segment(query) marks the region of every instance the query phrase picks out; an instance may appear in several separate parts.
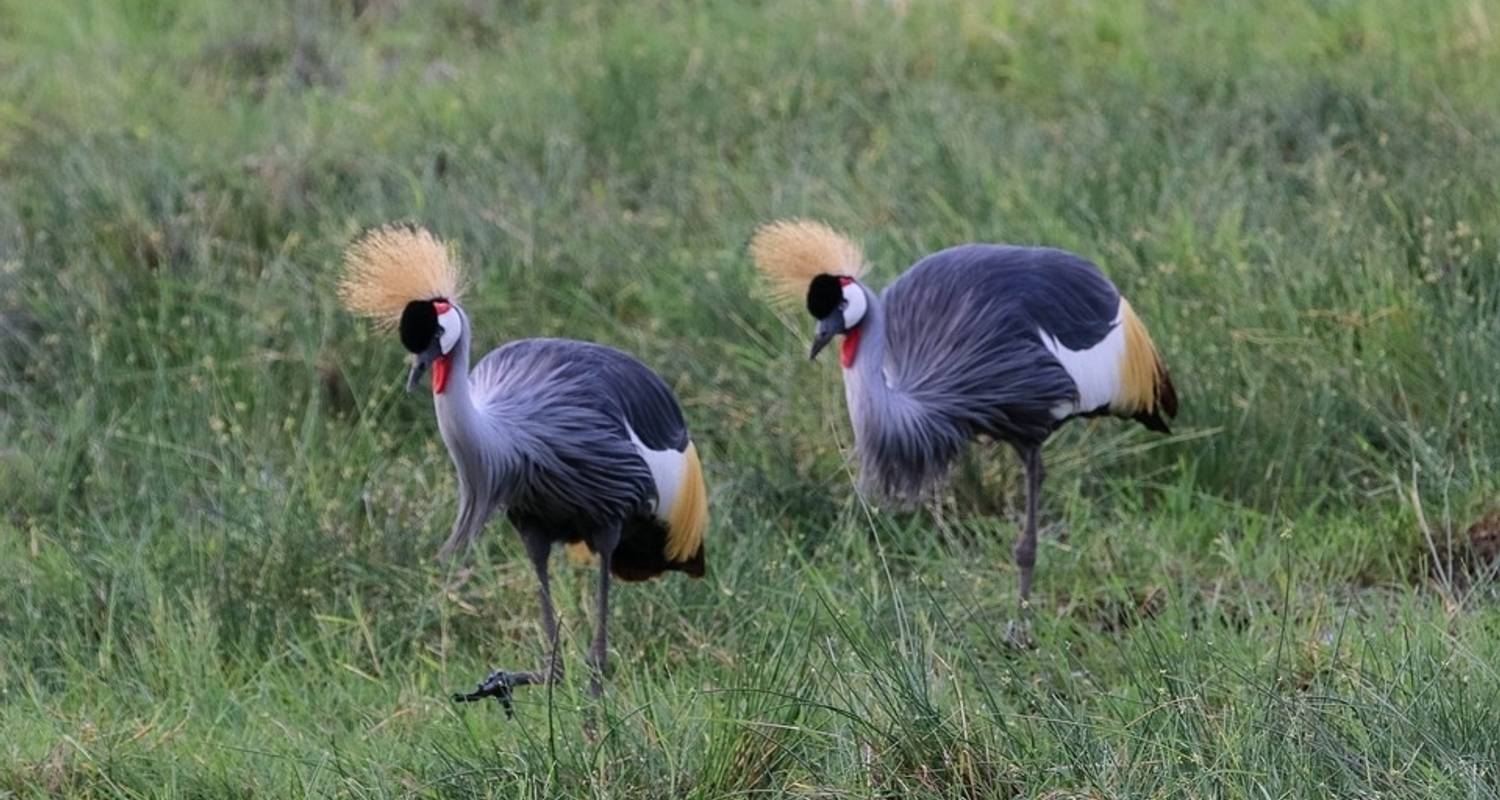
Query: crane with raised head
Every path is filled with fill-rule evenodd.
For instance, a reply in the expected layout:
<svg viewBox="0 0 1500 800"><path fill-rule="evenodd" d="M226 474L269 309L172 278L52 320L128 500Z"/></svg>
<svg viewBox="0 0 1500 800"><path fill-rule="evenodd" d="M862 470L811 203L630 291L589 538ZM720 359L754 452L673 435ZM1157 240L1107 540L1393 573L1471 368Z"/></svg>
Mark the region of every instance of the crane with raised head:
<svg viewBox="0 0 1500 800"><path fill-rule="evenodd" d="M564 673L557 652L559 632L550 589L548 563L554 543L596 552L599 570L594 636L586 658L591 671L590 694L600 695L605 664L611 577L638 582L675 570L700 578L705 570L703 539L708 520L707 496L698 455L673 392L656 373L631 356L607 346L564 339L521 339L494 349L471 367L472 325L459 301L463 285L458 263L443 243L421 227L386 226L367 233L346 250L339 294L348 310L398 330L401 343L413 355L406 390L414 389L429 369L438 428L458 474L458 510L451 532L438 555L447 558L467 549L495 512L503 510L518 533L537 577L546 653L541 669L525 671L494 670L471 692L453 695L458 702L495 697L509 710L514 687L558 681Z"/></svg>
<svg viewBox="0 0 1500 800"><path fill-rule="evenodd" d="M910 501L930 494L975 437L984 436L1008 443L1019 454L1026 476L1025 521L1013 550L1023 617L1028 613L1037 546L1037 510L1044 474L1041 447L1055 430L1072 418L1109 415L1136 420L1153 431L1169 432L1167 419L1176 415L1178 399L1168 372L1145 326L1111 281L1090 261L1061 249L972 243L926 255L878 294L861 281L867 266L861 250L852 240L813 220L782 220L762 226L750 241L750 255L778 298L803 300L816 325L810 356L814 358L831 341L841 336L840 359L863 491L876 497ZM1013 623L1009 631L1013 640L1028 636Z"/></svg>

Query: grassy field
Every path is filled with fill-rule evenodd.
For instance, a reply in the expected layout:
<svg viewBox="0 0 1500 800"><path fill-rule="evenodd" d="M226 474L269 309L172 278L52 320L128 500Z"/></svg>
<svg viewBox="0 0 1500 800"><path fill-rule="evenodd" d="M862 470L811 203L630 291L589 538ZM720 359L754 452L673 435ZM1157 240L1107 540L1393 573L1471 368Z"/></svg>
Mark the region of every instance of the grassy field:
<svg viewBox="0 0 1500 800"><path fill-rule="evenodd" d="M710 2L299 0L278 3L0 0L0 797L583 797L1488 798L1500 795L1500 500L1500 7L1484 0L1187 2ZM865 243L879 285L926 251L971 239L1052 244L1101 263L1149 323L1182 391L1184 410L1170 439L1115 422L1073 425L1049 445L1035 652L1010 652L999 640L1014 603L1018 468L1008 451L978 450L940 509L903 513L866 507L853 492L842 391L832 362L806 362L810 321L764 304L743 247L757 223L787 214L822 217ZM461 566L432 561L455 510L454 480L426 396L404 394L404 351L343 313L332 290L340 251L364 227L400 218L421 222L456 244L476 283L468 303L479 349L533 334L588 338L633 350L677 387L703 454L714 504L707 578L629 586L616 593L610 689L597 706L585 694L593 574L567 567L558 580L568 681L520 696L516 716L445 699L494 666L527 667L540 653L532 577L513 533L500 521Z"/></svg>

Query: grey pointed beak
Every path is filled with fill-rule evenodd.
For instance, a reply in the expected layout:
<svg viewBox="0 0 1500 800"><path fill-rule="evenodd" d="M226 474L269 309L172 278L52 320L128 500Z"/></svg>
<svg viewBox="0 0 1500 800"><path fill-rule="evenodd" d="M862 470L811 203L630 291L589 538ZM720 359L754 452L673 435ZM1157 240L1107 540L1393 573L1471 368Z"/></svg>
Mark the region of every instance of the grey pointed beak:
<svg viewBox="0 0 1500 800"><path fill-rule="evenodd" d="M441 350L441 344L439 338L435 338L426 350L419 354L414 354L406 388L409 393L414 390L432 362L442 355Z"/></svg>
<svg viewBox="0 0 1500 800"><path fill-rule="evenodd" d="M816 330L809 356L810 360L815 359L821 350L837 335L843 332L843 321L840 314L835 313L818 321Z"/></svg>

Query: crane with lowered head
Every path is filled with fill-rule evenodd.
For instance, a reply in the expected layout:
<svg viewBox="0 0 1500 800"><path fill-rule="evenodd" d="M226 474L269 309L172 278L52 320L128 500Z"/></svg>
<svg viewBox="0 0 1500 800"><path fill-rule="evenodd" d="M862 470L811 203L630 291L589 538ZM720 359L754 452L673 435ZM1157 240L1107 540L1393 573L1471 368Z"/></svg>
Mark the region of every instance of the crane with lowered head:
<svg viewBox="0 0 1500 800"><path fill-rule="evenodd" d="M1037 508L1044 475L1041 445L1070 418L1108 415L1132 419L1154 431L1169 432L1167 418L1176 416L1178 399L1168 372L1147 330L1131 306L1099 268L1082 257L1058 249L970 243L925 256L878 294L862 281L867 264L857 244L823 224L806 220L780 220L760 227L749 244L750 255L778 298L803 300L816 325L810 357L841 335L840 358L863 490L876 496L910 501L932 490L974 438L983 435L1011 444L1019 456L1026 473L1025 522L1012 551L1019 574L1019 598L1023 617L1028 613L1037 545ZM1012 622L1007 636L1024 644L1030 636Z"/></svg>
<svg viewBox="0 0 1500 800"><path fill-rule="evenodd" d="M599 573L594 636L587 655L592 696L601 694L606 655L611 577L638 582L675 570L697 578L705 574L704 535L708 521L707 495L697 452L674 394L661 377L633 357L610 347L575 340L537 338L513 341L490 352L471 367L472 325L459 300L463 285L458 265L444 244L419 226L386 226L370 231L346 250L339 294L348 310L398 330L401 343L413 355L406 390L412 391L428 369L439 431L458 474L458 509L452 529L438 556L448 558L469 547L495 512L503 510L520 536L539 583L541 621L547 646L543 668L527 671L493 670L472 692L453 695L458 702L495 697L509 710L514 687L558 681L564 672L557 654L559 632L549 585L548 559L556 542L598 553Z"/></svg>

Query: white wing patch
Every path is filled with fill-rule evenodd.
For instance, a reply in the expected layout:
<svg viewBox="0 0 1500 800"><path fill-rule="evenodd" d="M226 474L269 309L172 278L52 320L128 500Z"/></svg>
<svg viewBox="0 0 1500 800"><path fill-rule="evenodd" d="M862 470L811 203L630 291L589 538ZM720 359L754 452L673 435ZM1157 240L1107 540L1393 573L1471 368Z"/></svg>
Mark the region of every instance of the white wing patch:
<svg viewBox="0 0 1500 800"><path fill-rule="evenodd" d="M655 515L663 521L667 521L674 506L681 486L686 463L686 454L672 449L654 450L645 445L627 424L626 428L631 440L650 470L656 487L657 501L654 511Z"/></svg>
<svg viewBox="0 0 1500 800"><path fill-rule="evenodd" d="M1119 395L1121 380L1121 365L1125 352L1125 327L1121 324L1123 315L1118 309L1111 331L1099 342L1092 347L1080 350L1070 350L1044 329L1037 330L1042 343L1060 363L1075 383L1079 396L1077 403L1064 403L1052 408L1053 416L1060 420L1076 413L1085 413L1109 405Z"/></svg>

